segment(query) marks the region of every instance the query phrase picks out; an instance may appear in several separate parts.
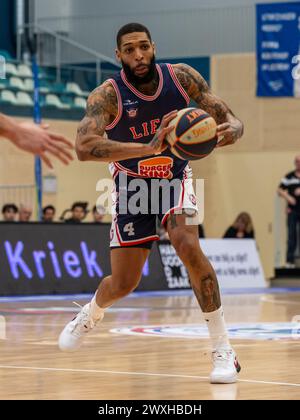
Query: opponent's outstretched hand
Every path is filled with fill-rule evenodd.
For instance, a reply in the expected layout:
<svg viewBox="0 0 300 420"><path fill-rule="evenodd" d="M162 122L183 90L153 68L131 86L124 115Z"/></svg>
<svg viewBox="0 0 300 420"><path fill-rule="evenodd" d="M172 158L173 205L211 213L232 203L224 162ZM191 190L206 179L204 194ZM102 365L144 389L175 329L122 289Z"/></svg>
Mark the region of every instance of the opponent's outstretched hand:
<svg viewBox="0 0 300 420"><path fill-rule="evenodd" d="M67 165L74 159L70 151L74 149L72 143L60 134L49 131L48 132L49 124L43 124L39 125L29 122L16 123L14 132L10 136L11 141L19 148L23 150L39 156L48 167L53 168L51 159L49 157L46 153L53 155L63 163Z"/></svg>

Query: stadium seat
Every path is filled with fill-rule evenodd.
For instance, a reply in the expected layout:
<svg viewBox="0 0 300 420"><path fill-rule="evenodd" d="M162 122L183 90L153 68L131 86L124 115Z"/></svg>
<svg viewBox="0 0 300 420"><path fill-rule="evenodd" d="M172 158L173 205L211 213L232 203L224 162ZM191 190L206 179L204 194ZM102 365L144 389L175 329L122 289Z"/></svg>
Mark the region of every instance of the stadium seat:
<svg viewBox="0 0 300 420"><path fill-rule="evenodd" d="M66 86L66 91L70 93L76 94L78 96L82 96L87 97L89 93L89 92L82 91L82 90L78 84L73 82L68 82Z"/></svg>
<svg viewBox="0 0 300 420"><path fill-rule="evenodd" d="M6 74L9 75L18 76L18 70L15 64L7 62L6 65Z"/></svg>
<svg viewBox="0 0 300 420"><path fill-rule="evenodd" d="M12 92L8 90L2 90L1 93L1 102L5 102L9 103L13 105L17 105L17 100L13 92Z"/></svg>
<svg viewBox="0 0 300 420"><path fill-rule="evenodd" d="M34 83L33 79L29 79L29 78L24 80L24 86L23 90L25 90L29 92L32 92L34 89ZM42 93L47 93L51 90L47 81L41 80L39 82L39 91Z"/></svg>
<svg viewBox="0 0 300 420"><path fill-rule="evenodd" d="M28 65L24 64L19 64L18 67L18 75L21 77L32 77L32 71L30 67Z"/></svg>
<svg viewBox="0 0 300 420"><path fill-rule="evenodd" d="M23 80L18 77L10 77L9 82L10 88L14 89L15 90L27 90L25 89L24 89L24 85Z"/></svg>
<svg viewBox="0 0 300 420"><path fill-rule="evenodd" d="M24 87L23 89L29 92L32 92L34 88L34 84L33 79L28 78L23 81Z"/></svg>
<svg viewBox="0 0 300 420"><path fill-rule="evenodd" d="M82 96L82 91L78 84L73 82L68 82L66 86L66 91L72 93L73 93L79 96Z"/></svg>
<svg viewBox="0 0 300 420"><path fill-rule="evenodd" d="M74 107L79 108L85 109L86 107L86 100L84 98L80 97L76 97L74 101Z"/></svg>
<svg viewBox="0 0 300 420"><path fill-rule="evenodd" d="M33 106L33 101L29 94L25 92L17 92L16 96L17 102L18 105L25 106Z"/></svg>
<svg viewBox="0 0 300 420"><path fill-rule="evenodd" d="M69 109L71 108L70 105L62 103L58 96L54 94L47 94L46 97L45 103L46 107L48 105L53 106L60 109Z"/></svg>

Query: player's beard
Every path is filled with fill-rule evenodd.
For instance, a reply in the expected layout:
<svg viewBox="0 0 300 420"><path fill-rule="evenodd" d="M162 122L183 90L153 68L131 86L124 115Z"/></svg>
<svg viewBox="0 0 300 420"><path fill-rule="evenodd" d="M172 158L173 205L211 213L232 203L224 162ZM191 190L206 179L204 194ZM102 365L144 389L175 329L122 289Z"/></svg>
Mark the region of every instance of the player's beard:
<svg viewBox="0 0 300 420"><path fill-rule="evenodd" d="M149 65L147 65L148 69L148 73L144 76L142 77L135 75L135 73L131 70L130 66L125 63L122 60L122 66L128 81L135 86L137 86L145 84L151 82L155 77L157 73L156 66L155 56L153 53L153 56Z"/></svg>

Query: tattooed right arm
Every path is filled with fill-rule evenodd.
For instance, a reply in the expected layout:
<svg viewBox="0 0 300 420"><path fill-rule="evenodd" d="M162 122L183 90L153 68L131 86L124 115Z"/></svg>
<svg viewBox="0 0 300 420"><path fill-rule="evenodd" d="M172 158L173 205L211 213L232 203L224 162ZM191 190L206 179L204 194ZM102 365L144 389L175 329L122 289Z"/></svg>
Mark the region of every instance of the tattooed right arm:
<svg viewBox="0 0 300 420"><path fill-rule="evenodd" d="M105 137L105 129L114 119L118 111L118 106L116 94L112 86L109 82L105 82L93 91L90 95L87 102L86 114L78 126L76 142L76 152L79 160L86 161L101 161L108 162L145 156L152 154L152 148L146 144L133 143L113 141Z"/></svg>
<svg viewBox="0 0 300 420"><path fill-rule="evenodd" d="M174 71L181 85L191 99L195 101L199 107L209 113L215 120L218 125L218 129L217 131L219 135L224 137L224 139L220 140L217 147L223 146L235 143L243 135L244 127L243 123L236 117L226 103L219 97L212 93L207 83L200 73L190 66L182 63L173 65Z"/></svg>

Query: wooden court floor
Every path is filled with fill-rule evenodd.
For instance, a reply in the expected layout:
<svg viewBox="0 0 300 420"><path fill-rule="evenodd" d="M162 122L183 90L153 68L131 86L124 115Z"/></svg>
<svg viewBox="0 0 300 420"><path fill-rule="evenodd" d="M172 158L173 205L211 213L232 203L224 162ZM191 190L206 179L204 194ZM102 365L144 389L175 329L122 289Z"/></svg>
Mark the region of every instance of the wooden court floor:
<svg viewBox="0 0 300 420"><path fill-rule="evenodd" d="M134 295L123 300L107 312L103 323L88 336L84 347L75 353L61 353L57 347L57 336L67 321L71 319L78 309L70 299L34 301L0 301L1 326L0 353L0 399L95 399L99 400L120 399L177 399L300 399L300 334L294 329L292 334L288 328L292 318L300 314L300 291L271 292L244 294L223 294L223 305L228 325L233 327L232 334L243 334L231 339L242 367L238 383L229 385L212 385L207 381L211 366L209 341L203 334L203 320L195 299L189 291L182 293L151 295ZM272 339L263 337L268 327ZM88 299L81 297L78 302L83 305ZM284 333L285 337L277 337L278 331ZM127 334L132 326L134 334Z"/></svg>

